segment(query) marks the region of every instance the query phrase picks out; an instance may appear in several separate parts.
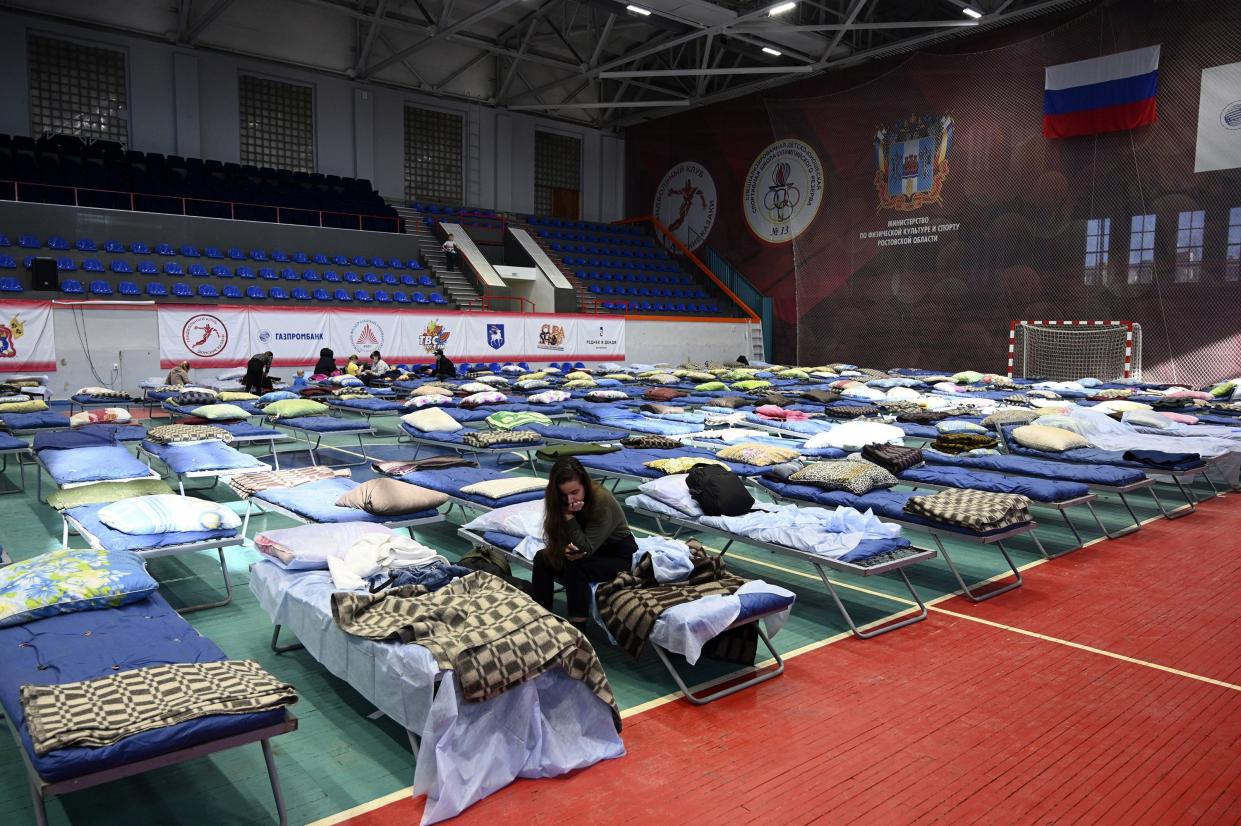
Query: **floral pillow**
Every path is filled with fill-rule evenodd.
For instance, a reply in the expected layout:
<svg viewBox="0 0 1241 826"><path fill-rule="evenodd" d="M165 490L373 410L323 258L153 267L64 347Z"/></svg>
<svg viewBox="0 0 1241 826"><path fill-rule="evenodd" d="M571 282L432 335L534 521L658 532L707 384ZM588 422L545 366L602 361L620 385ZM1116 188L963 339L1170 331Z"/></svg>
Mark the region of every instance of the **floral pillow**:
<svg viewBox="0 0 1241 826"><path fill-rule="evenodd" d="M561 390L547 390L528 397L528 402L532 404L555 404L569 400L571 397L571 393Z"/></svg>
<svg viewBox="0 0 1241 826"><path fill-rule="evenodd" d="M52 551L0 568L0 627L15 625L58 614L119 606L142 599L158 589L158 584L146 571L142 558L132 552L89 549L63 549Z"/></svg>
<svg viewBox="0 0 1241 826"><path fill-rule="evenodd" d="M627 399L628 395L624 391L616 390L596 390L586 394L585 399L592 402L603 402Z"/></svg>
<svg viewBox="0 0 1241 826"><path fill-rule="evenodd" d="M877 488L889 488L899 483L898 479L886 470L867 461L830 460L812 463L789 477L788 482L812 485L827 490L841 490L860 495Z"/></svg>
<svg viewBox="0 0 1241 826"><path fill-rule="evenodd" d="M477 393L483 393L493 391L491 385L483 383L480 381L475 381L460 385L456 390L463 395L469 395Z"/></svg>
<svg viewBox="0 0 1241 826"><path fill-rule="evenodd" d="M542 389L550 386L550 382L542 379L530 379L517 382L515 386L519 389L528 391Z"/></svg>
<svg viewBox="0 0 1241 826"><path fill-rule="evenodd" d="M507 401L507 397L499 391L490 390L486 392L476 392L460 400L460 406L469 409L489 404L499 404Z"/></svg>
<svg viewBox="0 0 1241 826"><path fill-rule="evenodd" d="M101 423L125 423L131 421L131 414L125 408L93 408L71 415L70 420L71 427L77 428L85 425Z"/></svg>
<svg viewBox="0 0 1241 826"><path fill-rule="evenodd" d="M452 397L445 395L431 395L426 394L422 395L414 396L404 403L403 407L421 408L431 406L436 406L449 405L453 402Z"/></svg>
<svg viewBox="0 0 1241 826"><path fill-rule="evenodd" d="M759 466L766 466L784 463L796 459L799 455L798 451L794 449L771 445L767 445L751 442L732 445L721 450L716 454L719 458L730 461Z"/></svg>
<svg viewBox="0 0 1241 826"><path fill-rule="evenodd" d="M563 386L569 389L581 389L595 387L596 385L595 381L588 377L586 378L566 381Z"/></svg>

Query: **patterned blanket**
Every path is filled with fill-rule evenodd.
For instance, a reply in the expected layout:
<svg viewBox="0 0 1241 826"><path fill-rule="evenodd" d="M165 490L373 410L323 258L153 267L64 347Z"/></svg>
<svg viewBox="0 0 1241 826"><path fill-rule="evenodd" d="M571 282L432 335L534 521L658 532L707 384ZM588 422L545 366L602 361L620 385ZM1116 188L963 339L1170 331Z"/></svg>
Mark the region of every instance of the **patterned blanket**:
<svg viewBox="0 0 1241 826"><path fill-rule="evenodd" d="M534 444L542 442L542 438L537 432L526 430L520 430L504 431L498 430L496 431L470 431L462 434L462 441L471 447L482 448L498 447L521 444Z"/></svg>
<svg viewBox="0 0 1241 826"><path fill-rule="evenodd" d="M978 531L992 531L1012 525L1028 523L1032 518L1028 510L1030 500L1022 495L993 493L969 489L948 489L929 496L915 496L908 499L904 507L905 511L947 523L959 525Z"/></svg>
<svg viewBox="0 0 1241 826"><path fill-rule="evenodd" d="M259 472L242 474L231 477L228 481L229 485L243 500L264 490L292 487L323 479L335 477L348 477L352 474L349 469L335 469L323 466L310 466L302 468Z"/></svg>
<svg viewBox="0 0 1241 826"><path fill-rule="evenodd" d="M478 467L477 462L458 456L444 455L404 461L398 460L372 462L372 468L379 473L392 476L400 476L420 470L440 469L454 467Z"/></svg>
<svg viewBox="0 0 1241 826"><path fill-rule="evenodd" d="M600 615L621 648L636 658L640 653L659 615L669 608L707 596L732 594L746 581L726 571L723 559L706 553L698 543L690 541L693 566L687 580L663 585L656 580L650 554L645 554L633 572L619 574L610 582L601 584L595 593ZM704 649L704 653L717 659L744 664L753 664L757 645L757 630L752 622L716 636Z"/></svg>
<svg viewBox="0 0 1241 826"><path fill-rule="evenodd" d="M347 633L370 639L416 643L430 650L441 668L454 670L465 701L482 702L558 666L571 677L581 681L611 707L618 732L620 728L619 712L609 682L593 648L582 633L534 602L528 595L493 575L476 571L432 593L418 585L398 587L382 593L337 592L332 595L333 616L339 627Z"/></svg>
<svg viewBox="0 0 1241 826"><path fill-rule="evenodd" d="M297 702L296 689L278 680L252 660L173 664L131 670L91 680L55 685L22 685L19 694L36 754L41 755L65 747L101 747L142 732L210 715L251 713Z"/></svg>

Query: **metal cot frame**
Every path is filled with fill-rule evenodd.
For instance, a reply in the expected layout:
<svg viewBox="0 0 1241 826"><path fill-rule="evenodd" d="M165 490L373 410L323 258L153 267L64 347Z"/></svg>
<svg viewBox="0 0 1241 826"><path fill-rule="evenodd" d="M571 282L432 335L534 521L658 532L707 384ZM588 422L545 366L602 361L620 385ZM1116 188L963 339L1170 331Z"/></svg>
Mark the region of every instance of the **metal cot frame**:
<svg viewBox="0 0 1241 826"><path fill-rule="evenodd" d="M415 449L411 460L416 459L422 447L439 447L451 450L461 457L469 454L481 456L486 455L495 456L497 468L501 466L501 459L504 455L513 454L524 456L524 460L518 463L516 467L530 466L532 472L537 473L534 453L548 444L548 440L509 447L475 447L462 444L450 443L415 437L403 431L398 439L398 443L414 445Z"/></svg>
<svg viewBox="0 0 1241 826"><path fill-rule="evenodd" d="M33 458L33 450L28 446L0 450L0 480L3 480L3 485L0 489L0 495L6 495L18 493L25 491L26 477L25 470L29 460ZM11 486L6 479L2 479L8 470L10 457L14 458L20 474L20 486Z"/></svg>
<svg viewBox="0 0 1241 826"><path fill-rule="evenodd" d="M257 508L260 516L269 513L275 513L304 524L321 524L301 514L252 495L244 499L247 506L240 532L241 537L247 537L252 513ZM434 516L411 519L391 520L378 523L392 529L398 529L403 528L410 529L411 535L413 527L438 523L444 521L444 515L438 513Z"/></svg>
<svg viewBox="0 0 1241 826"><path fill-rule="evenodd" d="M154 459L161 462L171 475L177 479L180 494L184 496L188 493L185 484L185 479L194 479L209 478L213 480L211 484L202 487L189 489L191 493L210 490L217 486L222 479L227 479L233 476L247 473L268 472L274 468L266 463L240 469L189 471L182 473L177 473L157 454L151 452L144 447L140 443L138 447L139 458L143 459L150 468Z"/></svg>
<svg viewBox="0 0 1241 826"><path fill-rule="evenodd" d="M106 482L129 482L155 480L163 480L162 476L148 465L149 474L145 476L121 479L103 479L62 484L56 483L57 489L68 489ZM37 494L39 502L47 505L47 501L43 495L43 477L45 472L50 476L37 451L34 458L37 469Z"/></svg>
<svg viewBox="0 0 1241 826"><path fill-rule="evenodd" d="M288 428L295 441L305 441L312 464L320 464L317 453L320 449L332 450L347 452L344 448L332 445L322 445L322 441L325 436L337 435L344 436L356 436L358 443L358 452L363 458L358 462L350 462L334 465L323 465L329 467L352 467L366 464L369 460L366 454L363 436L377 436L375 429L366 424L356 429L319 432L299 427L284 420L277 419L271 422L274 426ZM313 434L315 440L310 440Z"/></svg>

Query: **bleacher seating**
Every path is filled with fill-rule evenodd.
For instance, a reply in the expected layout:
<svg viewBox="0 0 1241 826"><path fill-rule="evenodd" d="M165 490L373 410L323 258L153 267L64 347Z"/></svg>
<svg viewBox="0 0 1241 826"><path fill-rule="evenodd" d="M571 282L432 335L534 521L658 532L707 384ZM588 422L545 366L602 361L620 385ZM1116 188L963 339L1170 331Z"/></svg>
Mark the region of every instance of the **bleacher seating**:
<svg viewBox="0 0 1241 826"><path fill-rule="evenodd" d="M85 289L80 281L72 279L65 279L61 281L61 291L68 295L80 295L85 293Z"/></svg>
<svg viewBox="0 0 1241 826"><path fill-rule="evenodd" d="M117 286L117 293L123 296L136 297L141 295L141 291L136 283L129 281L120 281Z"/></svg>
<svg viewBox="0 0 1241 826"><path fill-rule="evenodd" d="M11 293L22 293L22 288L21 283L17 278L9 277L0 278L0 292Z"/></svg>
<svg viewBox="0 0 1241 826"><path fill-rule="evenodd" d="M168 290L162 283L156 282L147 283L146 290L146 294L150 297L156 298L168 296Z"/></svg>
<svg viewBox="0 0 1241 826"><path fill-rule="evenodd" d="M95 280L90 282L89 289L90 294L102 297L109 297L113 295L112 289L109 283L103 280Z"/></svg>

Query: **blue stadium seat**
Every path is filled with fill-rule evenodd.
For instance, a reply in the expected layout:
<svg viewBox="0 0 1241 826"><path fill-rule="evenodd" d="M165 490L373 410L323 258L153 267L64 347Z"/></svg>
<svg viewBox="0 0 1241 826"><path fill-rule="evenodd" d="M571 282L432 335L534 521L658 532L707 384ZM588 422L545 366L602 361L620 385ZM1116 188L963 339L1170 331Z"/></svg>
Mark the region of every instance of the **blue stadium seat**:
<svg viewBox="0 0 1241 826"><path fill-rule="evenodd" d="M415 276L408 274L403 274L400 278L400 283L405 286L411 287L418 286L418 281Z"/></svg>
<svg viewBox="0 0 1241 826"><path fill-rule="evenodd" d="M301 276L302 280L316 282L320 280L320 275L315 269L307 269L302 271Z"/></svg>
<svg viewBox="0 0 1241 826"><path fill-rule="evenodd" d="M75 247L82 252L97 252L98 250L96 243L92 239L86 238L80 238L75 242ZM5 242L4 244L0 244L0 246L9 246Z"/></svg>
<svg viewBox="0 0 1241 826"><path fill-rule="evenodd" d="M378 275L372 272L367 272L362 275L363 280L366 284L375 285L382 283Z"/></svg>
<svg viewBox="0 0 1241 826"><path fill-rule="evenodd" d="M150 297L168 297L168 290L164 284L157 282L152 282L146 285L146 294Z"/></svg>
<svg viewBox="0 0 1241 826"><path fill-rule="evenodd" d="M159 275L159 268L152 262L148 261L141 261L138 266L138 272L142 274L151 275Z"/></svg>
<svg viewBox="0 0 1241 826"><path fill-rule="evenodd" d="M132 254L143 255L150 254L150 249L144 242L131 242L129 245L129 250Z"/></svg>
<svg viewBox="0 0 1241 826"><path fill-rule="evenodd" d="M50 236L46 243L48 249L61 251L65 251L70 248L68 242L65 238L58 236Z"/></svg>
<svg viewBox="0 0 1241 826"><path fill-rule="evenodd" d="M363 267L367 267L370 263L366 257L359 255L352 256L351 262L354 266Z"/></svg>
<svg viewBox="0 0 1241 826"><path fill-rule="evenodd" d="M0 269L17 269L17 262L10 256L5 255L0 257Z"/></svg>
<svg viewBox="0 0 1241 826"><path fill-rule="evenodd" d="M588 287L588 291L596 295L602 294L602 287L597 284L593 284Z"/></svg>
<svg viewBox="0 0 1241 826"><path fill-rule="evenodd" d="M243 293L238 285L230 284L224 286L222 289L222 294L224 298L233 299L240 299L243 297Z"/></svg>
<svg viewBox="0 0 1241 826"><path fill-rule="evenodd" d="M389 263L392 268L397 269L401 269L405 268L406 264L401 259L397 258L392 258Z"/></svg>
<svg viewBox="0 0 1241 826"><path fill-rule="evenodd" d="M22 248L31 249L38 249L41 245L37 237L30 235L20 235L18 241L18 246Z"/></svg>
<svg viewBox="0 0 1241 826"><path fill-rule="evenodd" d="M354 292L353 296L356 301L363 303L370 303L372 300L370 293L365 290L359 289Z"/></svg>
<svg viewBox="0 0 1241 826"><path fill-rule="evenodd" d="M271 260L278 263L289 263L290 259L287 254L280 250L273 250L271 254Z"/></svg>
<svg viewBox="0 0 1241 826"><path fill-rule="evenodd" d="M400 283L398 278L393 273L384 273L381 281L386 285L391 286L396 286Z"/></svg>
<svg viewBox="0 0 1241 826"><path fill-rule="evenodd" d="M387 304L388 303L393 303L391 297L387 291L380 289L382 290L375 290L374 297L375 302Z"/></svg>
<svg viewBox="0 0 1241 826"><path fill-rule="evenodd" d="M323 281L331 283L339 283L341 280L339 275L335 271L329 270L323 273Z"/></svg>
<svg viewBox="0 0 1241 826"><path fill-rule="evenodd" d="M437 292L430 293L429 299L432 304L441 305L447 305L447 300L443 295Z"/></svg>
<svg viewBox="0 0 1241 826"><path fill-rule="evenodd" d="M6 234L0 233L0 247L10 247L13 245Z"/></svg>
<svg viewBox="0 0 1241 826"><path fill-rule="evenodd" d="M164 243L160 243L155 246L154 251L157 255L168 257L175 256L177 253L170 244Z"/></svg>
<svg viewBox="0 0 1241 826"><path fill-rule="evenodd" d="M244 261L247 260L245 253L240 248L232 247L227 250L227 257L234 260Z"/></svg>
<svg viewBox="0 0 1241 826"><path fill-rule="evenodd" d="M377 256L372 258L370 263L374 267L378 269L383 269L387 267L387 264L383 258Z"/></svg>
<svg viewBox="0 0 1241 826"><path fill-rule="evenodd" d="M190 264L187 271L190 276L200 278L209 277L209 274L205 267L201 264Z"/></svg>
<svg viewBox="0 0 1241 826"><path fill-rule="evenodd" d="M408 269L417 271L423 269L422 265L418 262L411 259L408 263Z"/></svg>
<svg viewBox="0 0 1241 826"><path fill-rule="evenodd" d="M268 297L274 300L289 300L289 295L282 286L273 286L268 291Z"/></svg>
<svg viewBox="0 0 1241 826"><path fill-rule="evenodd" d="M211 268L211 275L218 278L229 278L233 277L233 273L231 269L224 265L217 265Z"/></svg>
<svg viewBox="0 0 1241 826"><path fill-rule="evenodd" d="M215 247L208 246L204 250L205 257L213 259L221 259L225 257L221 250Z"/></svg>
<svg viewBox="0 0 1241 826"><path fill-rule="evenodd" d="M302 251L295 251L290 256L290 262L303 265L309 264L310 261L306 253Z"/></svg>
<svg viewBox="0 0 1241 826"><path fill-rule="evenodd" d="M219 293L213 285L209 284L201 284L198 288L197 293L199 297L207 299L216 299L219 297Z"/></svg>
<svg viewBox="0 0 1241 826"><path fill-rule="evenodd" d="M413 303L420 304L428 304L429 302L428 298L421 292L414 292L411 296Z"/></svg>
<svg viewBox="0 0 1241 826"><path fill-rule="evenodd" d="M199 250L195 247L190 245L184 245L180 247L180 255L184 257L190 257L194 258L201 257Z"/></svg>
<svg viewBox="0 0 1241 826"><path fill-rule="evenodd" d="M84 272L101 273L106 271L101 261L93 258L83 259L81 263L81 268Z"/></svg>
<svg viewBox="0 0 1241 826"><path fill-rule="evenodd" d="M275 271L269 268L260 268L257 273L259 278L267 280L278 280L279 277Z"/></svg>
<svg viewBox="0 0 1241 826"><path fill-rule="evenodd" d="M418 278L418 285L424 287L435 287L435 282L429 275L424 275Z"/></svg>
<svg viewBox="0 0 1241 826"><path fill-rule="evenodd" d="M252 249L249 254L249 258L254 261L264 262L269 260L268 255L266 252L260 249Z"/></svg>
<svg viewBox="0 0 1241 826"><path fill-rule="evenodd" d="M395 303L402 304L406 304L410 303L410 299L407 293L403 291L395 291L393 294L393 299Z"/></svg>
<svg viewBox="0 0 1241 826"><path fill-rule="evenodd" d="M56 259L57 270L61 272L71 272L76 270L76 266L72 259L67 257L60 257Z"/></svg>
<svg viewBox="0 0 1241 826"><path fill-rule="evenodd" d="M358 284L363 282L355 271L346 271L343 276L344 282L352 284Z"/></svg>
<svg viewBox="0 0 1241 826"><path fill-rule="evenodd" d="M164 269L164 273L168 275L177 276L185 275L179 263L174 261L165 262Z"/></svg>
<svg viewBox="0 0 1241 826"><path fill-rule="evenodd" d="M290 268L285 268L280 273L281 278L288 281L295 281L300 280L300 275L294 270Z"/></svg>
<svg viewBox="0 0 1241 826"><path fill-rule="evenodd" d="M133 271L128 262L123 259L114 259L111 263L110 268L113 273L122 274L131 274Z"/></svg>
<svg viewBox="0 0 1241 826"><path fill-rule="evenodd" d="M315 300L320 301L330 301L331 297L325 288L316 288L312 295Z"/></svg>
<svg viewBox="0 0 1241 826"><path fill-rule="evenodd" d="M344 267L349 265L349 259L345 256L341 255L337 255L332 257L331 261L334 265Z"/></svg>
<svg viewBox="0 0 1241 826"><path fill-rule="evenodd" d="M256 300L265 299L267 296L265 290L261 287L256 285L247 286L245 293L246 298Z"/></svg>
<svg viewBox="0 0 1241 826"><path fill-rule="evenodd" d="M335 290L333 297L336 301L347 302L352 300L348 291L342 288Z"/></svg>
<svg viewBox="0 0 1241 826"><path fill-rule="evenodd" d="M191 286L184 282L175 282L172 286L171 292L174 297L183 298L191 298L194 296L194 292Z"/></svg>
<svg viewBox="0 0 1241 826"><path fill-rule="evenodd" d="M322 253L315 253L311 258L312 263L322 266L327 266L330 262L327 256Z"/></svg>
<svg viewBox="0 0 1241 826"><path fill-rule="evenodd" d="M117 286L117 293L124 296L139 296L141 292L137 284L131 281L120 281Z"/></svg>
<svg viewBox="0 0 1241 826"><path fill-rule="evenodd" d="M11 277L0 278L0 292L9 293L22 293L22 288L21 283L19 279Z"/></svg>
<svg viewBox="0 0 1241 826"><path fill-rule="evenodd" d="M255 278L254 272L251 268L244 266L238 266L235 270L236 277L244 279L251 280Z"/></svg>
<svg viewBox="0 0 1241 826"><path fill-rule="evenodd" d="M290 293L291 298L295 300L304 301L310 300L311 296L306 288L299 286L293 288Z"/></svg>

